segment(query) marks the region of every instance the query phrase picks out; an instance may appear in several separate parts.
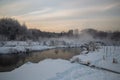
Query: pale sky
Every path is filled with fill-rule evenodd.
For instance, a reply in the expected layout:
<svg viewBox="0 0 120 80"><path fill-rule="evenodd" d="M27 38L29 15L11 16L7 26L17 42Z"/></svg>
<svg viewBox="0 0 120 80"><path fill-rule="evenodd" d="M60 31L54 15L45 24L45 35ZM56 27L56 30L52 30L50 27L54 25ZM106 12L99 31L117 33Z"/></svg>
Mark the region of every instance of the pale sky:
<svg viewBox="0 0 120 80"><path fill-rule="evenodd" d="M39 29L43 31L57 32L66 31L70 29L78 29L80 30L88 28L92 28L100 30L108 31L110 30L114 31L115 30L119 30L120 32L120 0L0 0L0 16L1 18L6 17L11 17L16 19L22 23L26 22L25 23L27 24L28 28L34 28Z"/></svg>

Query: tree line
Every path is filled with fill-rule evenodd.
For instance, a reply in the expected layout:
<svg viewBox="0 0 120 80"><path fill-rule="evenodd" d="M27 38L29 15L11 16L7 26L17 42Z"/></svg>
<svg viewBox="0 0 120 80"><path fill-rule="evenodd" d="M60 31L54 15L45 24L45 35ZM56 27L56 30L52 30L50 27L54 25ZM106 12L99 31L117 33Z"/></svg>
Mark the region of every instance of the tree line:
<svg viewBox="0 0 120 80"><path fill-rule="evenodd" d="M18 40L22 41L27 40L39 40L40 37L46 37L49 38L54 37L58 38L56 37L68 36L68 37L73 35L73 30L69 30L68 32L54 33L56 32L49 32L41 31L37 29L28 29L26 25L24 24L20 24L16 19L10 18L1 18L0 21L0 40Z"/></svg>
<svg viewBox="0 0 120 80"><path fill-rule="evenodd" d="M111 32L113 31L110 31L106 32L108 31L104 32L106 31L101 31L93 29L85 29L81 31L81 32L89 34L93 36L93 38L98 39L107 39L115 41L120 41L120 31L115 31Z"/></svg>
<svg viewBox="0 0 120 80"><path fill-rule="evenodd" d="M53 38L68 37L72 37L74 38L79 37L79 33L78 29L72 30L67 31L69 32L54 33L56 32L47 32L36 29L28 29L26 25L24 24L20 24L16 19L10 18L1 18L0 21L0 39L1 41L6 40L6 41L15 40L23 41L28 40L38 40L42 37L43 39L43 37L48 38ZM120 31L109 32L94 30L96 29L85 29L80 32L82 33L86 33L91 35L92 36L94 37L92 38L99 39L104 39L108 38L108 39L116 41L120 41Z"/></svg>

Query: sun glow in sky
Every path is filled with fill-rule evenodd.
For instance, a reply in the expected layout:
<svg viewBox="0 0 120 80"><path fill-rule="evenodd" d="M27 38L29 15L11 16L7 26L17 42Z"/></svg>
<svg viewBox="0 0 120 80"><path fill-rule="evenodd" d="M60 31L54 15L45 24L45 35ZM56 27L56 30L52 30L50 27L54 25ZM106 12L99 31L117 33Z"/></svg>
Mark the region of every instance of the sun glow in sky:
<svg viewBox="0 0 120 80"><path fill-rule="evenodd" d="M106 31L113 30L120 30L120 0L0 0L0 18L7 17L11 17L16 19L22 23L26 22L25 23L27 24L28 28L34 28L39 29L43 31L57 32L66 31L70 29L79 29L79 30L88 28L92 28L100 30L108 30Z"/></svg>

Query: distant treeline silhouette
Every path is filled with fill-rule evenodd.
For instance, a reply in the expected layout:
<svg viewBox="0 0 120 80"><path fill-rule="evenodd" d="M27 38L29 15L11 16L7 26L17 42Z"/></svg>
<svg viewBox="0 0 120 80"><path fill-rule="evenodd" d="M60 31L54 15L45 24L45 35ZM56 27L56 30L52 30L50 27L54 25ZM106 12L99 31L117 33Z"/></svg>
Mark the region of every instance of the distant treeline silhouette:
<svg viewBox="0 0 120 80"><path fill-rule="evenodd" d="M28 40L37 40L41 37L46 37L48 38L55 37L68 36L72 36L73 34L73 30L69 30L68 32L54 33L56 32L47 32L41 31L37 29L28 29L26 25L24 24L21 25L18 21L12 18L4 18L0 19L0 40L23 40L21 41Z"/></svg>
<svg viewBox="0 0 120 80"><path fill-rule="evenodd" d="M66 37L72 37L76 38L73 36L80 37L79 36L78 31L79 30L70 30L67 32L56 33L54 32L47 32L41 31L37 29L28 29L26 25L25 24L21 24L16 20L12 18L1 18L0 21L0 39L1 41L6 40L6 41L10 40L8 41L13 40L18 40L22 41L29 40L38 40L43 37L49 38L53 38ZM108 32L100 31L92 29L84 29L86 30L82 30L81 32L90 34L91 35L95 38L99 38L101 39L108 38L112 40L120 40L120 32L118 31L112 32ZM76 35L76 34L74 35L74 31L76 31L77 35L77 36Z"/></svg>
<svg viewBox="0 0 120 80"><path fill-rule="evenodd" d="M98 39L107 39L115 41L120 41L120 31L113 31L115 32L110 31L106 32L104 31L100 31L93 29L85 29L80 32L85 33L87 33L93 36L93 38Z"/></svg>

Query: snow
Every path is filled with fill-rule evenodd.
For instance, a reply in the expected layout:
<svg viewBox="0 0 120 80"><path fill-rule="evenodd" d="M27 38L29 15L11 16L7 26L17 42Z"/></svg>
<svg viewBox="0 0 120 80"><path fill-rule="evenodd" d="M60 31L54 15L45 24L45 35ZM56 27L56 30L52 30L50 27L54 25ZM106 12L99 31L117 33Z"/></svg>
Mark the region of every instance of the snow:
<svg viewBox="0 0 120 80"><path fill-rule="evenodd" d="M95 65L105 69L111 70L117 72L119 72L120 75L120 64L114 64L106 61L102 61L97 65Z"/></svg>
<svg viewBox="0 0 120 80"><path fill-rule="evenodd" d="M56 48L54 46L50 47L52 46L31 46L26 48L32 51L37 51L49 49Z"/></svg>
<svg viewBox="0 0 120 80"><path fill-rule="evenodd" d="M26 52L26 50L33 51L38 51L48 49L54 48L65 47L79 47L83 44L90 41L90 40L94 41L95 40L91 37L87 38L88 35L87 34L85 40L83 37L82 39L82 35L80 38L64 38L66 37L58 38L41 38L41 40L39 41L0 41L0 54L5 54L14 53L19 52L17 53L22 52Z"/></svg>
<svg viewBox="0 0 120 80"><path fill-rule="evenodd" d="M100 49L93 52L94 51L91 51L88 53L85 52L89 52L84 50L82 53L82 54L74 56L70 61L65 60L61 59L46 59L36 64L31 63L29 62L14 70L10 72L4 72L0 73L0 80L119 80L120 78L120 53L119 55L120 50L120 46L100 46ZM16 42L7 42L4 46L0 47L0 53L4 54L17 52L18 51L26 51L26 49L28 49L32 51L36 51L50 49L60 47L68 47L64 45L50 46L49 43L49 41L47 45L43 45L43 43L35 42L18 42L14 41ZM75 43L71 43L74 41L67 40L69 46L73 47L76 46L78 47L79 46L84 43L80 43L76 41L75 42ZM117 61L117 63L113 63L113 59L114 57ZM92 67L90 67L94 65L97 68ZM89 65L82 65L84 64L88 64L89 62ZM77 62L75 63L70 63L72 62ZM78 44L75 44L76 42ZM119 73L114 73L117 72Z"/></svg>
<svg viewBox="0 0 120 80"><path fill-rule="evenodd" d="M10 47L0 47L0 54L7 54L21 52L26 52L27 50L27 49L31 51L37 51L49 49L56 48L53 46L54 47L50 46L44 46L38 45L40 46L28 46L30 47L26 46L28 47L24 46L20 46Z"/></svg>
<svg viewBox="0 0 120 80"><path fill-rule="evenodd" d="M70 63L69 61L60 59L48 59L44 60L38 63L39 64L34 64L29 62L29 64L27 63L22 66L19 68L15 70L10 72L6 72L0 73L0 79L3 80L116 80L120 79L120 75L118 74L113 73L105 71L95 69L82 65L75 63Z"/></svg>
<svg viewBox="0 0 120 80"><path fill-rule="evenodd" d="M66 43L66 45L63 44L64 41L58 40L53 40L55 41L54 44L55 45L51 45L50 41L52 40L48 40L48 42L47 40L45 45L43 40L43 42L39 42L25 41L8 41L4 42L4 45L2 46L0 46L0 54L5 54L18 53L23 52L23 53L28 51L26 50L33 51L39 51L48 49L57 48L72 47L78 47L81 45L77 43L78 44L73 43L73 41L68 40L64 43Z"/></svg>
<svg viewBox="0 0 120 80"><path fill-rule="evenodd" d="M57 41L56 39L56 43L53 45L52 46L49 39L48 42L47 40L45 45L43 40L43 42L37 42L27 41L29 42L25 41L8 41L4 42L4 45L0 46L0 54L7 54L16 53L27 52L27 50L32 51L39 51L48 49L57 48L72 47L76 47L81 45L70 44L64 45L63 46L62 41ZM59 45L54 45L57 43Z"/></svg>
<svg viewBox="0 0 120 80"><path fill-rule="evenodd" d="M49 79L50 80L118 80L120 77L120 75L112 73L106 72L107 71L102 71L90 68L82 65L78 65L78 66L71 67L71 68L64 72L59 74L59 75Z"/></svg>
<svg viewBox="0 0 120 80"><path fill-rule="evenodd" d="M97 67L105 69L114 71L120 73L120 53L119 55L120 47L119 46L115 48L117 49L114 51L114 46L107 46L105 48L107 47L107 51L106 54L103 48L102 48L98 51L91 52L87 54L83 54L75 56L71 59L71 62L77 61L78 63L87 64L89 61L90 65L88 66L93 66L93 65ZM116 59L118 63L113 63L113 58L115 58ZM105 57L105 59L102 58Z"/></svg>
<svg viewBox="0 0 120 80"><path fill-rule="evenodd" d="M14 47L0 47L0 53L5 54L10 53L14 53L18 51L25 51L25 48L22 46L18 46Z"/></svg>
<svg viewBox="0 0 120 80"><path fill-rule="evenodd" d="M42 45L41 46L39 42L32 42L18 41L7 41L9 42L5 42L5 45L1 47L0 48L0 54L7 54L21 52L26 52L27 50L32 51L37 51L44 50L48 49L55 48L55 46L50 46Z"/></svg>
<svg viewBox="0 0 120 80"><path fill-rule="evenodd" d="M35 80L33 79L38 80L46 80L57 75L58 74L63 72L64 71L65 71L71 67L75 65L72 64L68 61L59 59L55 60L50 59L46 59L46 60L39 62L41 63L35 64L31 64L33 63L26 64L16 70L15 70L11 72L0 73L0 79L3 80Z"/></svg>

